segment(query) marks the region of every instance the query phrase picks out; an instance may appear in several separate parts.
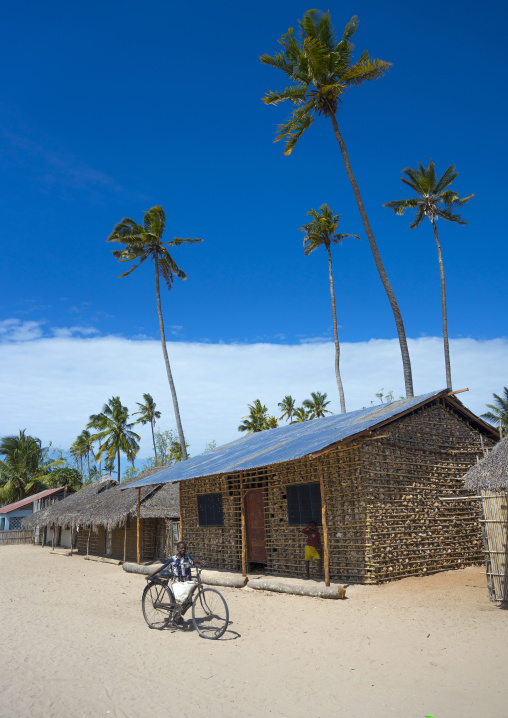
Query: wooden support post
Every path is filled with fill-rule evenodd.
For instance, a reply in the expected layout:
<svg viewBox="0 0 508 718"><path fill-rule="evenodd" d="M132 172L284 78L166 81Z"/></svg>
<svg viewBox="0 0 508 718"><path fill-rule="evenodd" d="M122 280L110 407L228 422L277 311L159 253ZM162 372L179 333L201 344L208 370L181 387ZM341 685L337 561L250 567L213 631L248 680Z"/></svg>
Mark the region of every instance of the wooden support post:
<svg viewBox="0 0 508 718"><path fill-rule="evenodd" d="M140 515L141 493L141 488L138 488L138 493L137 516L137 563L140 564L141 562L141 549L140 526Z"/></svg>
<svg viewBox="0 0 508 718"><path fill-rule="evenodd" d="M53 523L52 543L52 551L54 551L55 547L55 537L56 527Z"/></svg>
<svg viewBox="0 0 508 718"><path fill-rule="evenodd" d="M73 528L71 523L70 532L70 554L72 557L73 553Z"/></svg>
<svg viewBox="0 0 508 718"><path fill-rule="evenodd" d="M329 562L328 530L327 524L326 509L326 496L325 491L323 471L321 458L319 456L317 459L320 483L322 507L323 544L324 550L324 565L325 585L330 587Z"/></svg>
<svg viewBox="0 0 508 718"><path fill-rule="evenodd" d="M183 534L182 527L183 523L182 516L182 509L181 482L178 483L179 491L179 503L180 511L179 532L179 541L183 541Z"/></svg>
<svg viewBox="0 0 508 718"><path fill-rule="evenodd" d="M124 535L124 543L123 560L124 564L126 561L126 553L127 533L127 519L125 520Z"/></svg>
<svg viewBox="0 0 508 718"><path fill-rule="evenodd" d="M242 576L247 577L247 543L246 530L245 507L245 493L243 485L243 474L241 471L240 476L240 487L241 509L241 549L242 571Z"/></svg>
<svg viewBox="0 0 508 718"><path fill-rule="evenodd" d="M90 524L89 531L87 541L87 557L89 554L89 546L91 530L91 526Z"/></svg>

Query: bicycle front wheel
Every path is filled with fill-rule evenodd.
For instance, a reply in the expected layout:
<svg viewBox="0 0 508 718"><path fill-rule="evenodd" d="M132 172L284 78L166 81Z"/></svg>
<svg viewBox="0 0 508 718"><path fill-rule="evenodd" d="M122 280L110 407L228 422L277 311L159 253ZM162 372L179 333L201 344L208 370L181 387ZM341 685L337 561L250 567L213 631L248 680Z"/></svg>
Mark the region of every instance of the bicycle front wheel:
<svg viewBox="0 0 508 718"><path fill-rule="evenodd" d="M225 599L217 590L209 588L199 589L193 602L192 609L192 619L195 627L201 637L209 639L217 639L221 637L226 630L229 619L229 611Z"/></svg>
<svg viewBox="0 0 508 718"><path fill-rule="evenodd" d="M168 604L172 601L169 592L164 585L153 583L147 585L143 591L142 602L142 608L144 617L149 627L153 629L161 630L169 624L170 620L170 616L168 608L161 608L162 604Z"/></svg>

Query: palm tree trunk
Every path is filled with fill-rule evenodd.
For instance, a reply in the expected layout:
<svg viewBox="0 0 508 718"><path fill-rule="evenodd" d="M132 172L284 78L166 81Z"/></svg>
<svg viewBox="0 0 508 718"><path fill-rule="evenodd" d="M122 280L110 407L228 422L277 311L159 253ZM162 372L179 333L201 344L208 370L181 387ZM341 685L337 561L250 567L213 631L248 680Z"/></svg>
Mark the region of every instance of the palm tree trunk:
<svg viewBox="0 0 508 718"><path fill-rule="evenodd" d="M159 279L158 262L156 256L155 262L156 296L161 338L162 349L165 362L167 375L172 397L177 427L182 453L182 462L188 459L185 440L181 422L177 397L170 367L166 344L163 320L161 308Z"/></svg>
<svg viewBox="0 0 508 718"><path fill-rule="evenodd" d="M446 301L445 278L441 247L439 241L437 229L434 219L431 219L435 240L437 245L441 282L442 319L444 347L445 364L447 389L452 391L451 369L449 351L449 344L447 326L447 312Z"/></svg>
<svg viewBox="0 0 508 718"><path fill-rule="evenodd" d="M120 448L118 448L117 451L117 462L118 466L117 467L118 479L118 483L120 483Z"/></svg>
<svg viewBox="0 0 508 718"><path fill-rule="evenodd" d="M154 436L154 429L153 422L151 422L151 427L153 444L155 457L155 466L157 466L157 454L155 441Z"/></svg>
<svg viewBox="0 0 508 718"><path fill-rule="evenodd" d="M330 116L335 134L341 150L346 170L356 201L368 239L375 263L377 269L386 292L395 319L402 359L406 394L407 399L414 396L411 365L403 322L396 298L386 274L368 218L363 203L357 183L352 170L344 141L340 133L335 115L331 112Z"/></svg>
<svg viewBox="0 0 508 718"><path fill-rule="evenodd" d="M329 275L332 312L333 329L335 346L335 371L340 400L341 413L346 413L346 408L343 387L341 379L339 366L340 356L340 347L338 337L334 288L332 268L332 259L330 247L327 245Z"/></svg>

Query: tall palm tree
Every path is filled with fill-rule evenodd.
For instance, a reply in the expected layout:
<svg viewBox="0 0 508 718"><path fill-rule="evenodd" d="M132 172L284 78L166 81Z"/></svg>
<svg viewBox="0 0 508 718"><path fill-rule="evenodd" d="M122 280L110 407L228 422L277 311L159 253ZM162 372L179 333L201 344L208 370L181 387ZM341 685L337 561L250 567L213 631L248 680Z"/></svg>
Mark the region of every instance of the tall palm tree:
<svg viewBox="0 0 508 718"><path fill-rule="evenodd" d="M340 346L338 336L335 297L332 266L331 244L342 244L343 239L353 237L360 239L356 234L338 234L337 231L340 215L333 215L331 208L324 204L322 204L319 212L313 209L306 214L314 219L300 228L305 234L303 245L305 254L309 255L319 247L324 247L328 256L328 265L332 312L332 317L335 347L335 371L340 400L341 412L345 414L346 408L343 387L340 372Z"/></svg>
<svg viewBox="0 0 508 718"><path fill-rule="evenodd" d="M150 422L155 458L155 466L157 466L157 453L154 434L154 427L157 419L161 418L161 412L157 411L155 402L150 394L143 394L144 404L136 402L138 407L140 408L140 411L134 413L134 415L141 414L140 419L135 423L141 423L144 425Z"/></svg>
<svg viewBox="0 0 508 718"><path fill-rule="evenodd" d="M88 478L90 478L90 453L95 459L95 455L93 449L94 438L87 429L84 429L71 446L70 449L70 454L80 460L81 474L83 479L83 458L87 458Z"/></svg>
<svg viewBox="0 0 508 718"><path fill-rule="evenodd" d="M390 303L396 324L401 352L407 397L413 397L413 387L411 366L403 322L396 298L385 271L350 162L344 141L339 130L336 114L341 97L347 89L381 77L390 69L390 63L377 59L371 60L365 50L356 62L352 62L353 45L351 40L358 27L358 19L355 15L346 26L341 40L338 43L329 13L313 9L306 12L300 23L300 39L295 39L293 27L278 42L284 49L273 57L266 54L261 56L261 62L282 71L292 84L281 92L269 91L263 99L267 105L274 105L288 100L294 108L287 122L280 125L276 141L285 140L285 154L289 155L305 131L313 124L316 114L330 118L368 239L376 266Z"/></svg>
<svg viewBox="0 0 508 718"><path fill-rule="evenodd" d="M429 165L426 169L420 162L417 169L405 168L402 173L407 176L400 178L402 182L410 187L416 193L417 197L405 200L399 200L388 202L383 205L394 210L397 215L403 215L406 209L416 209L415 217L410 227L411 231L419 225L427 215L431 222L437 247L441 282L442 320L446 377L447 389L452 390L451 370L449 352L449 345L447 325L447 316L445 278L441 247L436 224L439 217L443 219L463 225L467 224L459 214L455 214L451 211L461 207L475 195L460 199L458 193L448 188L458 175L453 164L449 166L441 178L437 179L434 164L431 159Z"/></svg>
<svg viewBox="0 0 508 718"><path fill-rule="evenodd" d="M311 399L307 399L303 401L303 406L307 412L307 418L310 420L323 417L327 414L331 414L334 413L325 408L331 401L326 401L327 397L327 393L311 392Z"/></svg>
<svg viewBox="0 0 508 718"><path fill-rule="evenodd" d="M102 471L102 459L100 455L100 451L102 443L101 441L100 434L97 434L97 431L104 431L106 427L105 416L101 413L96 414L89 415L89 420L86 427L88 429L94 429L96 433L91 437L92 442L98 441L99 445L99 450L94 458L98 460L99 466L99 476Z"/></svg>
<svg viewBox="0 0 508 718"><path fill-rule="evenodd" d="M47 481L51 469L59 467L65 462L61 459L53 460L48 458L48 448L42 448L40 439L26 434L26 430L21 430L18 436L5 436L0 439L0 455L4 457L0 462L0 504L13 502L34 494L48 487Z"/></svg>
<svg viewBox="0 0 508 718"><path fill-rule="evenodd" d="M291 423L292 416L295 410L295 399L290 395L286 395L283 399L278 405L278 406L282 413L279 419L281 420L285 418Z"/></svg>
<svg viewBox="0 0 508 718"><path fill-rule="evenodd" d="M191 244L203 241L199 238L193 239L174 238L170 241L163 241L162 237L164 232L166 219L164 210L159 206L154 206L148 211L144 213L143 224L139 225L129 218L125 218L115 226L107 241L123 243L126 249L112 252L114 256L120 262L140 261L128 271L118 276L123 277L127 276L148 259L154 262L157 306L162 348L169 385L171 391L179 439L182 449L183 460L188 459L176 392L168 357L161 306L159 278L163 277L169 291L175 276L183 280L186 279L186 275L178 266L169 253L167 247L176 247L187 242Z"/></svg>
<svg viewBox="0 0 508 718"><path fill-rule="evenodd" d="M485 405L492 411L490 411L483 414L480 416L493 424L499 427L501 436L508 434L508 387L504 387L503 392L503 397L493 393L494 403Z"/></svg>
<svg viewBox="0 0 508 718"><path fill-rule="evenodd" d="M97 439L105 440L95 457L99 459L104 453L111 461L116 455L117 461L118 482L120 482L120 452L125 453L128 461L132 461L139 450L139 444L140 436L132 430L134 423L128 423L129 414L128 408L122 405L119 397L112 397L104 406L102 412L104 418L102 422L105 428L92 438Z"/></svg>
<svg viewBox="0 0 508 718"><path fill-rule="evenodd" d="M77 465L79 462L79 469L81 474L82 480L84 480L83 471L83 460L87 452L87 449L83 440L83 438L80 434L76 439L71 445L69 451L70 455L73 456Z"/></svg>

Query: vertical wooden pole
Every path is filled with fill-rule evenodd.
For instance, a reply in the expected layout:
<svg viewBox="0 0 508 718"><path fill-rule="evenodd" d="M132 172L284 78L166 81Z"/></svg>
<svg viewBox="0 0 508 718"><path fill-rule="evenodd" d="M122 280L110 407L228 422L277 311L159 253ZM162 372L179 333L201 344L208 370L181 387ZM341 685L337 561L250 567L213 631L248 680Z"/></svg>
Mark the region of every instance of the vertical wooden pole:
<svg viewBox="0 0 508 718"><path fill-rule="evenodd" d="M73 527L71 523L70 532L70 554L72 557L73 553Z"/></svg>
<svg viewBox="0 0 508 718"><path fill-rule="evenodd" d="M178 485L179 489L179 510L180 514L179 529L179 541L183 541L183 532L182 528L183 524L182 513L182 496L181 487L181 483L180 481Z"/></svg>
<svg viewBox="0 0 508 718"><path fill-rule="evenodd" d="M246 530L245 507L245 493L243 485L243 474L241 471L240 476L240 488L241 510L241 549L242 571L242 576L247 577L247 541Z"/></svg>
<svg viewBox="0 0 508 718"><path fill-rule="evenodd" d="M52 543L52 551L54 551L55 547L55 536L56 528L54 524L53 525Z"/></svg>
<svg viewBox="0 0 508 718"><path fill-rule="evenodd" d="M124 536L124 543L123 560L124 564L126 561L126 553L127 533L127 517L125 521Z"/></svg>
<svg viewBox="0 0 508 718"><path fill-rule="evenodd" d="M137 516L137 563L140 564L141 562L141 551L140 528L140 514L141 492L141 488L138 488L138 493Z"/></svg>
<svg viewBox="0 0 508 718"><path fill-rule="evenodd" d="M317 457L319 475L322 507L323 544L324 548L324 563L325 585L330 586L329 563L328 531L326 513L326 496L325 491L323 471L321 457Z"/></svg>

